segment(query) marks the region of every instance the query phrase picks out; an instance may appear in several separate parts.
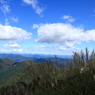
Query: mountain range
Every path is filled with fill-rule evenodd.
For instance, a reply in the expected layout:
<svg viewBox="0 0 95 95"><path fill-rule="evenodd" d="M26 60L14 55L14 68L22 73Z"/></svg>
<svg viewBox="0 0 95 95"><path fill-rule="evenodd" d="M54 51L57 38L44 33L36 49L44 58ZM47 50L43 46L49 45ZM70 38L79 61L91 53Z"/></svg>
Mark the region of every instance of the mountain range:
<svg viewBox="0 0 95 95"><path fill-rule="evenodd" d="M0 58L4 58L8 56L20 55L25 57L34 58L34 57L39 58L54 58L56 56L52 55L47 54L49 55L45 54L18 54L8 53L10 54L5 53L1 53L0 56ZM71 60L72 56L73 55L55 55L59 58L70 58Z"/></svg>
<svg viewBox="0 0 95 95"><path fill-rule="evenodd" d="M43 55L45 57L42 57L42 55L36 56L38 55L32 55L34 56L29 55L25 56L26 55L12 54L0 54L0 82L5 80L17 73L24 68L26 68L28 63L29 65L31 60L33 64L34 63L35 64L40 63L44 63L48 61L48 63L56 64L57 67L60 67L58 63L57 65L56 62L61 63L59 64L66 63L67 58L57 58L57 61L53 56L49 56L49 54L47 57Z"/></svg>

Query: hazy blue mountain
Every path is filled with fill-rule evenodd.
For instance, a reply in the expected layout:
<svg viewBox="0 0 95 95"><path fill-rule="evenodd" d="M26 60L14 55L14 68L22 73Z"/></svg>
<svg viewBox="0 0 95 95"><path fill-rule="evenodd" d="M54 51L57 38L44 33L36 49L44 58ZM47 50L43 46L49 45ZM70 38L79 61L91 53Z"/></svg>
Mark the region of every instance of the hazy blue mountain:
<svg viewBox="0 0 95 95"><path fill-rule="evenodd" d="M4 58L6 58L11 60L15 62L19 62L27 60L32 60L32 58L23 56L21 55L9 55Z"/></svg>
<svg viewBox="0 0 95 95"><path fill-rule="evenodd" d="M59 58L68 59L72 59L72 55L55 55Z"/></svg>
<svg viewBox="0 0 95 95"><path fill-rule="evenodd" d="M38 54L20 54L22 55L16 54L2 54L3 57L11 60L15 62L21 62L27 60L31 60L37 63L42 62L46 62L47 60L51 60L51 63L55 64L56 63L55 58L55 56L54 55L50 55ZM71 59L71 56L69 55L57 55L58 61L60 63L65 62L65 64L67 59Z"/></svg>
<svg viewBox="0 0 95 95"><path fill-rule="evenodd" d="M37 63L44 62L46 62L46 59L42 58L33 58L32 60Z"/></svg>
<svg viewBox="0 0 95 95"><path fill-rule="evenodd" d="M1 53L0 56L0 58L4 58L10 54Z"/></svg>
<svg viewBox="0 0 95 95"><path fill-rule="evenodd" d="M40 54L22 54L23 56L30 57L35 58L33 57L40 58L49 58L54 57L54 55L50 55Z"/></svg>
<svg viewBox="0 0 95 95"><path fill-rule="evenodd" d="M40 58L54 58L56 56L49 54L21 54L24 56L28 57L32 57L33 59L33 57ZM59 58L70 58L71 60L72 56L73 55L55 55Z"/></svg>
<svg viewBox="0 0 95 95"><path fill-rule="evenodd" d="M54 55L48 54L18 54L8 53L10 54L5 53L1 53L0 56L0 58L5 58L6 57L7 58L9 56L15 56L19 55L25 57L32 58L36 57L37 58L54 58ZM72 56L70 55L55 55L59 58L70 58L71 60Z"/></svg>
<svg viewBox="0 0 95 95"><path fill-rule="evenodd" d="M6 58L11 60L15 62L21 62L27 60L31 60L37 63L42 62L46 62L46 59L42 58L32 57L34 58L30 57L26 57L21 55L9 55L4 58Z"/></svg>

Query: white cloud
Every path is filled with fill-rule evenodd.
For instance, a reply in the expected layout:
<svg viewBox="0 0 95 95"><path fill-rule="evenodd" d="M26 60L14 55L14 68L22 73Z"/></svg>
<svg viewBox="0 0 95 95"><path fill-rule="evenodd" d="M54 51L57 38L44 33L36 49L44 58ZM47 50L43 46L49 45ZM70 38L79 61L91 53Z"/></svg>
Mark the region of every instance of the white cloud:
<svg viewBox="0 0 95 95"><path fill-rule="evenodd" d="M41 16L42 16L42 12L43 12L45 8L44 7L40 7L39 4L40 3L36 0L23 0L23 2L29 5L32 5L32 7L35 11L35 12Z"/></svg>
<svg viewBox="0 0 95 95"><path fill-rule="evenodd" d="M35 24L31 27L34 28L38 28L40 26L37 24Z"/></svg>
<svg viewBox="0 0 95 95"><path fill-rule="evenodd" d="M9 23L9 19L6 18L5 21L5 25L9 25L10 21Z"/></svg>
<svg viewBox="0 0 95 95"><path fill-rule="evenodd" d="M0 52L3 53L20 53L18 52L22 53L23 51L23 49L0 49Z"/></svg>
<svg viewBox="0 0 95 95"><path fill-rule="evenodd" d="M11 20L15 22L18 22L18 17L11 17Z"/></svg>
<svg viewBox="0 0 95 95"><path fill-rule="evenodd" d="M16 43L16 40L10 40L9 43L12 44Z"/></svg>
<svg viewBox="0 0 95 95"><path fill-rule="evenodd" d="M13 51L9 49L8 49L0 49L0 52L3 53L8 53Z"/></svg>
<svg viewBox="0 0 95 95"><path fill-rule="evenodd" d="M66 50L66 48L62 46L58 48L61 50Z"/></svg>
<svg viewBox="0 0 95 95"><path fill-rule="evenodd" d="M11 10L9 5L8 4L9 2L8 1L0 0L1 5L0 9L1 9L5 16L5 25L9 25L10 21L9 23L9 20L16 22L18 22L18 17L13 16L10 18L7 17L7 14L10 13Z"/></svg>
<svg viewBox="0 0 95 95"><path fill-rule="evenodd" d="M3 49L1 47L0 52L7 53L5 52L15 53L19 53L17 52L22 53L27 53L31 54L29 53L36 54L47 54L60 55L72 55L72 51L76 51L76 52L80 51L80 49L73 47L68 48L63 46L46 46L42 45L38 46L33 46L25 49L17 48L13 49L15 48L11 49L13 48L9 48L5 47L8 49L4 49L4 46Z"/></svg>
<svg viewBox="0 0 95 95"><path fill-rule="evenodd" d="M0 24L0 40L19 40L30 39L32 35L32 33L30 33L25 30L21 28L9 26L5 26Z"/></svg>
<svg viewBox="0 0 95 95"><path fill-rule="evenodd" d="M10 11L10 6L6 4L2 5L1 8L2 12L6 15L6 13L9 13Z"/></svg>
<svg viewBox="0 0 95 95"><path fill-rule="evenodd" d="M71 16L67 15L65 15L61 18L67 20L70 22L74 22L76 19Z"/></svg>
<svg viewBox="0 0 95 95"><path fill-rule="evenodd" d="M77 45L80 41L81 40L82 40L84 35L83 30L84 29L78 28L77 28L73 26L70 24L59 23L55 23L53 24L44 24L39 27L37 33L38 31L38 34L39 38L35 41L40 42L54 43L58 43L62 45L66 45L69 46L67 47L72 46L77 43Z"/></svg>
<svg viewBox="0 0 95 95"><path fill-rule="evenodd" d="M14 52L22 52L24 50L20 49L13 49Z"/></svg>
<svg viewBox="0 0 95 95"><path fill-rule="evenodd" d="M1 0L0 1L1 5L2 4L6 2L7 1Z"/></svg>
<svg viewBox="0 0 95 95"><path fill-rule="evenodd" d="M13 43L11 44L6 44L1 46L5 47L9 47L16 48L20 48L20 47L17 43Z"/></svg>
<svg viewBox="0 0 95 95"><path fill-rule="evenodd" d="M91 42L91 41L95 41L95 29L91 30L83 31L85 30L79 27L75 27L70 24L58 23L54 23L52 24L46 24L40 25L40 26L37 31L38 32L38 36L39 38L35 40L36 42L45 43L58 43L62 45L64 45L68 47L71 47L75 44L81 44L82 41Z"/></svg>
<svg viewBox="0 0 95 95"><path fill-rule="evenodd" d="M41 45L39 46L32 46L31 49L34 50L39 50L40 51L45 50L45 48L46 46Z"/></svg>
<svg viewBox="0 0 95 95"><path fill-rule="evenodd" d="M72 51L79 51L79 49L74 47L66 48L68 47L60 46L45 46L39 45L41 46L33 46L24 50L25 53L40 54L47 54L60 55L72 55Z"/></svg>

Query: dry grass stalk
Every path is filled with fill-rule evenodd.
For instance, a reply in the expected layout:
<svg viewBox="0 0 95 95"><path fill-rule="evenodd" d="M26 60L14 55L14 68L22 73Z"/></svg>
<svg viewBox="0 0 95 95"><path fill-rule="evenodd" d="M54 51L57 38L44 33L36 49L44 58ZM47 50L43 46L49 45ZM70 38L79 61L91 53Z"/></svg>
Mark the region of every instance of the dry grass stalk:
<svg viewBox="0 0 95 95"><path fill-rule="evenodd" d="M94 80L95 82L95 75L93 75Z"/></svg>

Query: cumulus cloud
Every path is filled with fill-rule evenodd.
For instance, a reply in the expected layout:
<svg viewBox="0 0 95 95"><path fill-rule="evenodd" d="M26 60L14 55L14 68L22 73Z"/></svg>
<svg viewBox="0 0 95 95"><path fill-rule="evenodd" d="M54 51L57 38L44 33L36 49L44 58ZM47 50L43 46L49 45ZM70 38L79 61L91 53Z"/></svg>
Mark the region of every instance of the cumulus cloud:
<svg viewBox="0 0 95 95"><path fill-rule="evenodd" d="M38 28L40 26L37 24L35 24L31 27L34 28Z"/></svg>
<svg viewBox="0 0 95 95"><path fill-rule="evenodd" d="M1 46L5 47L9 47L16 48L20 48L20 47L17 43L13 43L11 44L6 44Z"/></svg>
<svg viewBox="0 0 95 95"><path fill-rule="evenodd" d="M35 12L41 16L42 16L42 12L43 12L45 8L44 7L40 7L39 4L40 3L36 0L23 0L23 2L29 5L32 5L32 7L35 11Z"/></svg>
<svg viewBox="0 0 95 95"><path fill-rule="evenodd" d="M14 27L6 25L5 26L1 24L0 25L0 40L21 40L30 39L32 35L32 33L30 33L23 29L22 28Z"/></svg>
<svg viewBox="0 0 95 95"><path fill-rule="evenodd" d="M38 33L39 38L35 41L39 42L54 43L58 43L62 45L65 45L69 47L72 46L77 43L77 44L81 42L79 41L82 40L84 35L83 29L75 27L70 24L59 23L56 23L52 24L44 24L39 27L37 31Z"/></svg>
<svg viewBox="0 0 95 95"><path fill-rule="evenodd" d="M38 36L39 38L35 40L36 42L45 43L58 43L62 45L64 45L68 47L71 47L75 44L81 44L82 41L91 42L91 41L95 41L95 29L91 30L83 31L85 30L79 27L75 27L70 24L62 23L54 23L52 24L46 24L40 25L40 26L37 31L38 32Z"/></svg>
<svg viewBox="0 0 95 95"><path fill-rule="evenodd" d="M74 22L76 19L71 16L67 15L65 15L61 18L67 20L70 22Z"/></svg>

